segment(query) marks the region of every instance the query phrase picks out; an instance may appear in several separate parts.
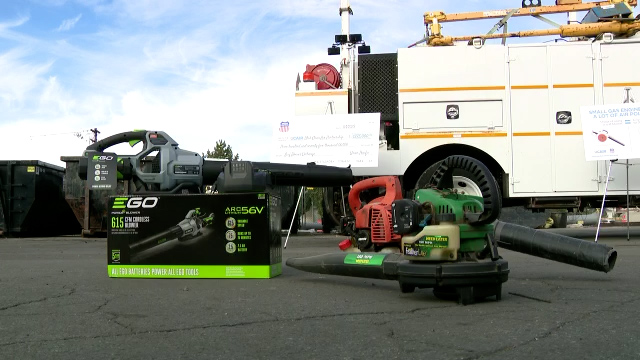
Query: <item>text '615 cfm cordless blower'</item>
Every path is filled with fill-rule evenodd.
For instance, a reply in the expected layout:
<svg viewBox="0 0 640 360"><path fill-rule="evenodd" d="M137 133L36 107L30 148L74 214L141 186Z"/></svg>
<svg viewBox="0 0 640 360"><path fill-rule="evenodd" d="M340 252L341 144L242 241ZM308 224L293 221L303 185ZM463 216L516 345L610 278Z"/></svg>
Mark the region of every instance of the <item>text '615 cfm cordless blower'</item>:
<svg viewBox="0 0 640 360"><path fill-rule="evenodd" d="M206 238L204 232L208 226L212 225L214 218L214 213L203 214L200 208L196 208L189 211L183 220L169 229L162 231L157 234L138 241L129 245L130 264L137 264L160 253L164 253L179 246L187 246L192 245L202 239Z"/></svg>
<svg viewBox="0 0 640 360"><path fill-rule="evenodd" d="M118 164L117 168L119 180L128 181L128 193L136 194L204 193L204 185L214 185L219 179L229 161L206 159L197 152L180 149L177 142L164 132L141 130L116 134L89 145L79 163L79 177L86 180L89 161L87 157L93 153L102 153L107 149L118 144L127 143L134 145L142 141L144 147L138 154L129 156L117 156ZM261 162L251 162L252 170L267 173L269 186L347 186L353 183L352 169L311 164L301 165Z"/></svg>
<svg viewBox="0 0 640 360"><path fill-rule="evenodd" d="M501 209L498 184L489 175L489 169L477 160L463 156L451 156L442 161L430 181L428 188L414 190L410 199L404 199L399 179L394 176L370 178L356 183L348 194L349 205L354 215L353 219L343 219L351 237L338 245L345 252L300 258L290 258L285 262L288 266L308 272L368 278L398 280L402 292L412 292L417 288L432 288L437 297L454 299L463 304L470 304L477 300L495 296L498 301L501 297L502 284L507 281L510 270L507 262L498 254L498 247L598 271L608 272L614 268L617 252L608 246L498 221ZM453 172L456 168L469 172L483 193L481 197L461 194L453 191ZM362 194L376 188L383 194L365 202Z"/></svg>

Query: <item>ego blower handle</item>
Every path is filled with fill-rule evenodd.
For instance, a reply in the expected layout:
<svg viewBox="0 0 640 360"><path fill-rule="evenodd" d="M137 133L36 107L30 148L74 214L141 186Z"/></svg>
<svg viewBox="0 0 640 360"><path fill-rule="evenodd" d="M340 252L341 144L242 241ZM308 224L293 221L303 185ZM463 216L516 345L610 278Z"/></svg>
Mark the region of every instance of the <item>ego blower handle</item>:
<svg viewBox="0 0 640 360"><path fill-rule="evenodd" d="M493 223L499 218L502 206L498 185L495 179L488 168L481 162L471 157L460 155L454 155L446 158L442 161L432 176L429 184L441 190L446 189L453 189L453 174L456 169L463 170L477 185L480 188L484 204L484 209L478 218L470 221L470 225L479 226Z"/></svg>
<svg viewBox="0 0 640 360"><path fill-rule="evenodd" d="M139 154L146 152L152 147L158 145L165 145L169 142L171 146L177 146L178 144L164 132L158 131L152 131L140 130L138 131L133 131L120 133L113 135L89 145L85 150L84 155L80 162L79 171L79 176L83 179L87 177L88 163L87 156L89 152L102 152L111 147L123 143L129 143L132 147L138 142L143 142L143 148ZM129 158L125 158L119 160L118 171L129 176L131 163Z"/></svg>
<svg viewBox="0 0 640 360"><path fill-rule="evenodd" d="M133 147L132 141L142 141L145 150L148 144L146 131L132 131L130 132L126 132L113 135L87 146L79 163L78 173L81 179L86 179L88 170L88 158L89 152L97 152L101 153L112 146L127 142L129 142ZM123 174L126 174L128 178L131 175L130 166L131 165L129 159L121 159L118 163L118 171Z"/></svg>
<svg viewBox="0 0 640 360"><path fill-rule="evenodd" d="M132 146L141 141L144 145L143 149L135 155L127 156L118 156L117 170L119 179L130 182L130 194L175 193L183 192L196 193L202 192L203 180L203 159L201 155L195 152L179 149L179 144L163 131L140 130L115 134L87 147L84 155L80 160L78 173L81 179L86 179L89 159L92 152L100 153L108 148L121 143L128 143Z"/></svg>
<svg viewBox="0 0 640 360"><path fill-rule="evenodd" d="M132 132L127 132L116 134L96 142L90 145L85 149L88 151L95 151L102 152L106 149L112 146L123 143L127 142L138 141L142 141L144 146L143 152L146 149L149 143L148 138L151 134L149 133L153 133L157 136L159 132L135 131L130 131Z"/></svg>

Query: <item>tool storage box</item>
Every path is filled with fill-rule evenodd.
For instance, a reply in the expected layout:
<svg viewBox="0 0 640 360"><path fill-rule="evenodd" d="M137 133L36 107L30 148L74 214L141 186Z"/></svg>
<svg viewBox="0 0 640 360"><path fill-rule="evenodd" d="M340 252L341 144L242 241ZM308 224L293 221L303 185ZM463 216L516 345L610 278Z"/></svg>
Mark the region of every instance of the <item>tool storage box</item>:
<svg viewBox="0 0 640 360"><path fill-rule="evenodd" d="M250 193L208 194L184 194L144 196L111 196L109 200L109 216L107 238L109 277L120 278L270 278L280 275L282 270L281 213L280 198L271 193Z"/></svg>

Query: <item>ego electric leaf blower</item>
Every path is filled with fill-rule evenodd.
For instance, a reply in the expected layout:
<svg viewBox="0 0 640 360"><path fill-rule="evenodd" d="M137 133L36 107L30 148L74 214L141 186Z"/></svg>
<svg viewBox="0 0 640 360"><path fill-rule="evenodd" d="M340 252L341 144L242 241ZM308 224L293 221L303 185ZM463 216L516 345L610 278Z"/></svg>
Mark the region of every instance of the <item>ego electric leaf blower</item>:
<svg viewBox="0 0 640 360"><path fill-rule="evenodd" d="M124 143L134 145L142 141L143 147L139 154L128 156L118 155L118 179L128 181L129 194L142 194L203 193L205 185L214 185L229 161L208 159L196 152L180 149L177 142L164 132L142 130L116 134L87 146L79 164L79 177L86 180L89 162L88 156L93 153L102 153L110 147ZM251 162L252 170L267 173L271 186L348 186L353 183L352 169L311 164L301 165L260 162Z"/></svg>

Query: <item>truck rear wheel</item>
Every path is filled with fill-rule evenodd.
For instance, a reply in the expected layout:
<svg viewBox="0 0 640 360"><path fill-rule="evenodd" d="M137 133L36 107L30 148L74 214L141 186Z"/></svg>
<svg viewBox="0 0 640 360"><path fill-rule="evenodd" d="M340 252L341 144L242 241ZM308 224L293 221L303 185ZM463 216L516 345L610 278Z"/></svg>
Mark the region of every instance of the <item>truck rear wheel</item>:
<svg viewBox="0 0 640 360"><path fill-rule="evenodd" d="M482 192L477 183L473 181L473 175L468 171L461 169L455 169L453 178L454 190L463 194L475 196L482 196ZM421 189L428 188L430 180L440 163L438 162L428 167L422 174L417 181L414 187L416 190Z"/></svg>
<svg viewBox="0 0 640 360"><path fill-rule="evenodd" d="M463 166L459 167L454 167L452 175L453 179L453 189L459 193L473 196L484 197L489 207L485 211L491 210L489 216L482 222L491 222L499 216L502 205L502 200L500 187L495 177L479 160L464 156L451 156L459 159L455 159L459 161L467 161L466 165L468 169ZM442 162L438 161L427 168L418 179L414 187L415 190L432 187L432 177ZM479 167L483 168L483 172L471 171L474 167ZM486 194L491 194L489 201ZM488 193L483 195L483 189Z"/></svg>

